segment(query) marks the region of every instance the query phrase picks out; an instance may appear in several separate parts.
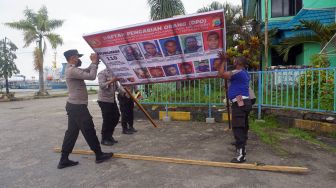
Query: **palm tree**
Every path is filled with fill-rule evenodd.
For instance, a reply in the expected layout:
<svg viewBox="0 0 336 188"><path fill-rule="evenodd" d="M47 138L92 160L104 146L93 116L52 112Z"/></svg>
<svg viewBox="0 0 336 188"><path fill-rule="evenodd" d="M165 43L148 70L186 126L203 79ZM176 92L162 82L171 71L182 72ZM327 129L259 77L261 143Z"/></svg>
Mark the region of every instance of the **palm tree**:
<svg viewBox="0 0 336 188"><path fill-rule="evenodd" d="M168 18L170 18L177 15L184 15L185 13L185 9L181 0L147 0L147 2L150 7L150 16L151 20L158 20Z"/></svg>
<svg viewBox="0 0 336 188"><path fill-rule="evenodd" d="M19 71L15 64L14 60L17 58L15 51L18 49L16 45L10 41L6 38L1 41L0 42L0 77L2 77L5 79L5 83L6 91L7 96L9 96L9 92L8 79L9 78L14 74L20 73L19 72Z"/></svg>
<svg viewBox="0 0 336 188"><path fill-rule="evenodd" d="M44 76L43 72L44 54L46 53L47 47L46 41L50 41L49 42L54 50L58 46L63 44L62 38L57 34L51 32L55 29L63 25L64 20L49 19L48 14L47 8L44 6L42 6L37 13L27 7L24 11L24 14L26 19L14 22L6 23L4 24L10 27L16 29L24 31L24 39L25 43L24 47L28 47L33 43L37 43L34 52L34 64L35 70L39 71L39 91L36 95L44 95L49 94L45 91L44 84Z"/></svg>
<svg viewBox="0 0 336 188"><path fill-rule="evenodd" d="M318 20L310 20L312 21L304 20L300 20L301 24L297 29L306 28L313 32L300 32L297 36L293 37L283 40L280 44L276 46L276 48L279 54L283 56L284 61L287 61L290 50L294 47L300 44L307 43L313 43L320 44L321 48L325 46L331 39L335 33L336 29L336 23L335 23L328 25L324 25Z"/></svg>

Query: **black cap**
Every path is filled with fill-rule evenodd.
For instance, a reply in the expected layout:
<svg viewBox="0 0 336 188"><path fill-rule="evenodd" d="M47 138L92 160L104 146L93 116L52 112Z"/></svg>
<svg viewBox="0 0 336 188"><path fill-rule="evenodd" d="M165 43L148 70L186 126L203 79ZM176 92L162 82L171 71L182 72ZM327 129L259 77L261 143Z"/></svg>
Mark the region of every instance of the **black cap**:
<svg viewBox="0 0 336 188"><path fill-rule="evenodd" d="M72 56L77 55L80 57L84 56L82 55L84 54L79 54L78 51L79 50L73 49L69 50L68 50L64 52L64 55L67 60Z"/></svg>

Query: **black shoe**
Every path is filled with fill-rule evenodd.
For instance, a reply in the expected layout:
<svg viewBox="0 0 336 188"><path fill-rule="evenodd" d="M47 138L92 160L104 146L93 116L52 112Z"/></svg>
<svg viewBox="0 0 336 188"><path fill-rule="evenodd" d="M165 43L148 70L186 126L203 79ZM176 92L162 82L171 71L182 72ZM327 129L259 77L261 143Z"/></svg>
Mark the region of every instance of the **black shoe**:
<svg viewBox="0 0 336 188"><path fill-rule="evenodd" d="M246 153L245 149L241 148L240 148L238 149L237 150L237 157L232 159L231 162L232 163L244 163L246 160L245 155L246 157Z"/></svg>
<svg viewBox="0 0 336 188"><path fill-rule="evenodd" d="M68 159L66 160L60 161L57 167L58 169L62 169L68 167L75 166L79 164L79 162L75 161L73 161Z"/></svg>
<svg viewBox="0 0 336 188"><path fill-rule="evenodd" d="M94 162L98 163L101 163L109 159L113 156L113 155L112 151L111 153L101 153L100 155L96 156L96 161Z"/></svg>
<svg viewBox="0 0 336 188"><path fill-rule="evenodd" d="M231 163L242 163L246 162L246 161L245 157L244 157L240 159L234 158L231 160Z"/></svg>
<svg viewBox="0 0 336 188"><path fill-rule="evenodd" d="M107 146L111 146L115 143L111 140L109 140L105 139L101 141L101 144Z"/></svg>
<svg viewBox="0 0 336 188"><path fill-rule="evenodd" d="M137 132L139 132L135 129L134 128L134 127L132 127L127 130L134 133Z"/></svg>
<svg viewBox="0 0 336 188"><path fill-rule="evenodd" d="M123 129L122 134L132 134L134 133L128 130L124 130Z"/></svg>
<svg viewBox="0 0 336 188"><path fill-rule="evenodd" d="M116 141L112 136L111 139L111 140L114 144L118 143L117 139Z"/></svg>

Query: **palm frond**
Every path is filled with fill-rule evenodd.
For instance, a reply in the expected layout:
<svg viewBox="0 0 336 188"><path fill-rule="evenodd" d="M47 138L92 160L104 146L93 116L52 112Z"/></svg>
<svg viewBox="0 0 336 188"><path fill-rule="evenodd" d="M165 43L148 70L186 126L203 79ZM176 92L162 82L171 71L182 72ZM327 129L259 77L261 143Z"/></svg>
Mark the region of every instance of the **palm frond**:
<svg viewBox="0 0 336 188"><path fill-rule="evenodd" d="M45 37L47 38L53 49L54 49L58 48L56 47L63 44L63 41L61 37L60 36L60 35L52 33L48 33L50 34L46 34Z"/></svg>
<svg viewBox="0 0 336 188"><path fill-rule="evenodd" d="M53 30L62 26L64 22L64 20L60 20L52 19L54 20L49 20L48 23L48 28L49 32L51 30Z"/></svg>
<svg viewBox="0 0 336 188"><path fill-rule="evenodd" d="M43 57L40 49L36 47L34 51L34 70L38 71L39 70L43 67L43 62L42 57Z"/></svg>
<svg viewBox="0 0 336 188"><path fill-rule="evenodd" d="M15 22L9 22L4 24L14 29L23 30L23 31L28 30L35 30L35 28L31 23L26 20L22 20Z"/></svg>
<svg viewBox="0 0 336 188"><path fill-rule="evenodd" d="M150 7L150 18L153 20L158 20L166 18L169 18L178 15L184 15L185 13L185 9L181 0L147 0L147 2Z"/></svg>
<svg viewBox="0 0 336 188"><path fill-rule="evenodd" d="M285 62L286 61L287 61L290 50L294 47L300 44L307 43L315 43L320 44L320 38L315 35L311 35L303 33L291 38L289 38L281 42L279 46L276 47L277 52L278 50L279 55L282 55Z"/></svg>
<svg viewBox="0 0 336 188"><path fill-rule="evenodd" d="M197 13L207 12L217 10L224 9L224 4L221 4L221 3L217 1L213 1L210 5L203 7L197 10Z"/></svg>
<svg viewBox="0 0 336 188"><path fill-rule="evenodd" d="M24 47L28 47L29 46L38 39L38 35L35 31L27 30L29 31L25 31L24 34L24 40L25 42Z"/></svg>
<svg viewBox="0 0 336 188"><path fill-rule="evenodd" d="M313 31L316 35L320 37L322 43L326 43L330 40L333 35L333 31L329 29L329 27L324 25L318 20L300 20L301 23L303 27L305 27Z"/></svg>

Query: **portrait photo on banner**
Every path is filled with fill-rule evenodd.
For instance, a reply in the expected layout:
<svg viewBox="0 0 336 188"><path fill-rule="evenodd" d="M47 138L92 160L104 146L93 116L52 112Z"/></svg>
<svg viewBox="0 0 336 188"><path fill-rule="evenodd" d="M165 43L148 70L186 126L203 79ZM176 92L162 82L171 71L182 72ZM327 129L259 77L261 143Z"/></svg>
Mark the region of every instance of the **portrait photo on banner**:
<svg viewBox="0 0 336 188"><path fill-rule="evenodd" d="M222 63L221 59L217 58L212 58L211 60L210 58L211 70L212 72L217 71L218 71L218 70L222 64Z"/></svg>
<svg viewBox="0 0 336 188"><path fill-rule="evenodd" d="M206 60L194 61L194 65L195 67L196 73L199 73L210 72L209 60L208 59L204 59Z"/></svg>
<svg viewBox="0 0 336 188"><path fill-rule="evenodd" d="M144 59L138 46L136 43L132 43L134 44L128 44L120 46L119 47L121 51L125 57L127 61L143 60Z"/></svg>
<svg viewBox="0 0 336 188"><path fill-rule="evenodd" d="M163 66L164 71L167 77L170 76L176 76L180 75L177 64L169 64L171 65L167 65Z"/></svg>
<svg viewBox="0 0 336 188"><path fill-rule="evenodd" d="M213 31L205 32L203 34L203 40L205 51L208 51L222 49L223 47L223 34L223 30L211 30Z"/></svg>
<svg viewBox="0 0 336 188"><path fill-rule="evenodd" d="M184 54L199 52L203 52L203 42L201 33L193 33L195 34L184 35L180 36L182 43Z"/></svg>
<svg viewBox="0 0 336 188"><path fill-rule="evenodd" d="M137 69L133 69L133 70L139 79L144 79L151 78L151 76L149 74L148 70L145 68L135 68Z"/></svg>
<svg viewBox="0 0 336 188"><path fill-rule="evenodd" d="M178 64L180 72L182 73L180 74L193 74L195 73L193 63L191 62L182 62L184 63L180 63Z"/></svg>
<svg viewBox="0 0 336 188"><path fill-rule="evenodd" d="M182 54L181 46L179 40L177 36L173 36L175 37L172 37L161 39L159 41L165 56L171 56L178 55Z"/></svg>
<svg viewBox="0 0 336 188"><path fill-rule="evenodd" d="M162 54L157 40L153 40L149 41L145 41L141 43L139 44L141 44L141 48L143 52L145 58L148 59L154 58L158 58L162 57Z"/></svg>
<svg viewBox="0 0 336 188"><path fill-rule="evenodd" d="M156 66L154 67L148 67L149 72L153 79L154 78L165 77L165 75L162 67L160 66Z"/></svg>

